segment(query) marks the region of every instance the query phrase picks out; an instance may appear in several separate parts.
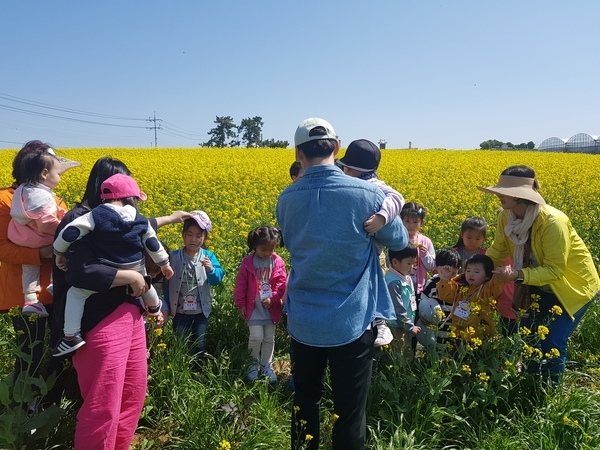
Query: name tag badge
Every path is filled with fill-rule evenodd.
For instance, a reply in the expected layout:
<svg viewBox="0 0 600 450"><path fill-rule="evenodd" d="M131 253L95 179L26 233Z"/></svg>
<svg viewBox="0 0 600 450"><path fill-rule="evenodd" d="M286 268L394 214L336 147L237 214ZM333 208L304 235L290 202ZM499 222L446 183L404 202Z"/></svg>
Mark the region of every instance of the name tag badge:
<svg viewBox="0 0 600 450"><path fill-rule="evenodd" d="M466 320L467 320L470 315L470 309L468 301L463 300L459 302L457 307L454 312L454 315L461 319Z"/></svg>
<svg viewBox="0 0 600 450"><path fill-rule="evenodd" d="M262 282L260 285L260 299L262 300L273 297L272 296L272 292L271 287L269 282Z"/></svg>
<svg viewBox="0 0 600 450"><path fill-rule="evenodd" d="M198 304L196 296L189 294L188 294L183 297L183 310L186 311L196 311L197 309Z"/></svg>
<svg viewBox="0 0 600 450"><path fill-rule="evenodd" d="M414 312L415 311L417 311L417 305L416 296L414 295L412 295L410 299L411 310Z"/></svg>

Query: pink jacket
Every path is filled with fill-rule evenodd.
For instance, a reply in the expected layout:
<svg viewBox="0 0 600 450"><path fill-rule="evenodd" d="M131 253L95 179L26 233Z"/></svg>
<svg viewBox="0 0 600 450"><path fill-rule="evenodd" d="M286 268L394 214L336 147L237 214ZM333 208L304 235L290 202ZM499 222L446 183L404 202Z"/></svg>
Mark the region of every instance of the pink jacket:
<svg viewBox="0 0 600 450"><path fill-rule="evenodd" d="M8 237L14 244L32 248L40 248L52 244L56 230L66 210L58 206L59 201L55 194L47 187L39 183L34 185L22 184L15 190L10 212L13 220L10 221L8 229Z"/></svg>
<svg viewBox="0 0 600 450"><path fill-rule="evenodd" d="M245 320L247 321L251 318L258 292L258 283L253 263L254 252L243 259L236 278L236 283L234 291L234 299L236 307L245 307L246 311ZM272 321L276 324L281 320L283 305L283 298L286 288L287 275L283 259L278 254L273 254L273 268L270 280L271 289L273 294L269 310Z"/></svg>

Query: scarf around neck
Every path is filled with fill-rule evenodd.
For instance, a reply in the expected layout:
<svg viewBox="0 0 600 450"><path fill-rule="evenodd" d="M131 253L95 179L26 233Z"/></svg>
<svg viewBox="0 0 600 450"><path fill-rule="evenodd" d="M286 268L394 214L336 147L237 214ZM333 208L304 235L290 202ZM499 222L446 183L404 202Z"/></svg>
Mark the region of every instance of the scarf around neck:
<svg viewBox="0 0 600 450"><path fill-rule="evenodd" d="M531 227L540 212L540 204L532 204L527 207L525 215L523 219L517 218L513 211L508 211L508 221L504 228L505 235L514 243L513 267L518 270L523 268L524 249L530 233Z"/></svg>

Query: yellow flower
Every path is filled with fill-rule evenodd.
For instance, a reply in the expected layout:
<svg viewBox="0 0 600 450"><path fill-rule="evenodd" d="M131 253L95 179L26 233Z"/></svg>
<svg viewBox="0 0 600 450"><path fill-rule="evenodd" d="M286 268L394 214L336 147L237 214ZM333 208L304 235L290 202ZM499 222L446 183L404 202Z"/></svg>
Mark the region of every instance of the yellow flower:
<svg viewBox="0 0 600 450"><path fill-rule="evenodd" d="M523 349L523 355L527 358L531 357L532 354L534 349L533 347L527 344L524 344Z"/></svg>
<svg viewBox="0 0 600 450"><path fill-rule="evenodd" d="M539 307L539 303L535 301L532 301L530 305L530 309L534 311L538 312L540 311Z"/></svg>
<svg viewBox="0 0 600 450"><path fill-rule="evenodd" d="M163 342L159 343L158 342L157 347L161 349L165 349L167 346L167 344L165 343L161 343Z"/></svg>
<svg viewBox="0 0 600 450"><path fill-rule="evenodd" d="M25 334L25 331L20 329L16 331L16 335L18 336L21 336Z"/></svg>
<svg viewBox="0 0 600 450"><path fill-rule="evenodd" d="M556 348L552 348L545 354L546 358L551 358L549 359L558 358L560 355L560 353L558 349Z"/></svg>
<svg viewBox="0 0 600 450"><path fill-rule="evenodd" d="M484 382L485 383L490 380L490 376L484 372L481 372L476 375L478 379Z"/></svg>
<svg viewBox="0 0 600 450"><path fill-rule="evenodd" d="M338 420L339 419L339 415L335 413L332 414L332 419L334 422Z"/></svg>
<svg viewBox="0 0 600 450"><path fill-rule="evenodd" d="M469 365L465 364L463 365L462 366L462 371L464 371L466 373L470 375L471 373L471 369Z"/></svg>
<svg viewBox="0 0 600 450"><path fill-rule="evenodd" d="M299 412L300 408L299 406L294 406L293 408L294 412L297 412L295 413Z"/></svg>
<svg viewBox="0 0 600 450"><path fill-rule="evenodd" d="M28 321L33 323L37 321L39 317L39 315L35 313L28 315Z"/></svg>
<svg viewBox="0 0 600 450"><path fill-rule="evenodd" d="M476 337L471 340L471 344L472 344L474 348L477 348L481 346L482 344L482 340L479 338Z"/></svg>
<svg viewBox="0 0 600 450"><path fill-rule="evenodd" d="M563 421L565 424L570 426L577 427L579 426L578 420L577 419L573 420L566 416L563 416Z"/></svg>
<svg viewBox="0 0 600 450"><path fill-rule="evenodd" d="M11 317L16 317L20 315L20 308L15 306L9 309L8 314Z"/></svg>
<svg viewBox="0 0 600 450"><path fill-rule="evenodd" d="M231 445L227 440L224 440L220 441L219 445L217 448L217 450L231 450Z"/></svg>
<svg viewBox="0 0 600 450"><path fill-rule="evenodd" d="M555 305L550 309L550 313L554 314L555 315L562 315L563 312L561 307L557 305Z"/></svg>
<svg viewBox="0 0 600 450"><path fill-rule="evenodd" d="M530 334L531 334L531 330L528 328L524 326L520 327L519 331L521 335L526 336Z"/></svg>
<svg viewBox="0 0 600 450"><path fill-rule="evenodd" d="M156 328L155 327L154 332L156 336L161 336L163 333L163 329L161 328Z"/></svg>
<svg viewBox="0 0 600 450"><path fill-rule="evenodd" d="M540 340L545 340L549 332L549 330L546 326L542 325L541 325L539 326L538 327L537 334Z"/></svg>
<svg viewBox="0 0 600 450"><path fill-rule="evenodd" d="M306 420L302 419L301 418L300 423L302 426L306 426L307 422Z"/></svg>
<svg viewBox="0 0 600 450"><path fill-rule="evenodd" d="M490 297L489 300L489 304L493 307L495 307L497 303L497 300L492 297Z"/></svg>
<svg viewBox="0 0 600 450"><path fill-rule="evenodd" d="M305 441L308 442L312 440L313 438L314 437L310 434L306 434L305 437Z"/></svg>

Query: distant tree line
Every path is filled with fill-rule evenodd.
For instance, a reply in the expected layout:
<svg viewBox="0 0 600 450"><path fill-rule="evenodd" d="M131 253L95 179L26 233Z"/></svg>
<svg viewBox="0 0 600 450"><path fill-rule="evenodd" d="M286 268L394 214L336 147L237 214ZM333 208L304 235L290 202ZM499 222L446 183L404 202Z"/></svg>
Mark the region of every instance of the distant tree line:
<svg viewBox="0 0 600 450"><path fill-rule="evenodd" d="M272 139L262 140L262 128L264 124L262 117L258 116L250 118L244 118L239 125L235 124L232 117L228 116L216 116L215 122L216 126L206 133L210 136L209 141L198 144L203 147L237 147L256 148L260 147L281 148L287 148L290 142Z"/></svg>
<svg viewBox="0 0 600 450"><path fill-rule="evenodd" d="M483 149L534 149L536 144L532 141L526 142L528 143L523 143L516 145L510 142L503 142L495 139L491 139L480 143L480 148Z"/></svg>

